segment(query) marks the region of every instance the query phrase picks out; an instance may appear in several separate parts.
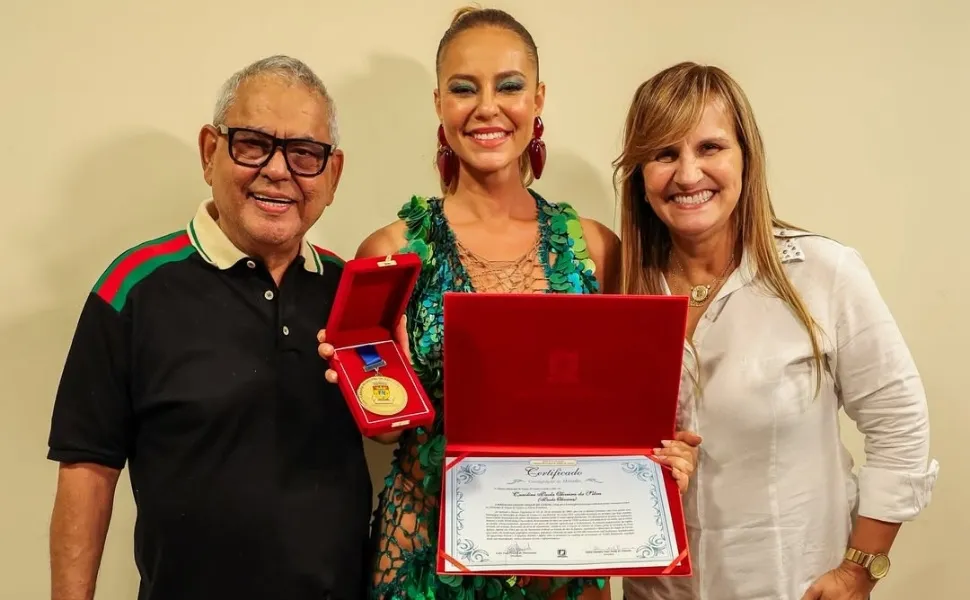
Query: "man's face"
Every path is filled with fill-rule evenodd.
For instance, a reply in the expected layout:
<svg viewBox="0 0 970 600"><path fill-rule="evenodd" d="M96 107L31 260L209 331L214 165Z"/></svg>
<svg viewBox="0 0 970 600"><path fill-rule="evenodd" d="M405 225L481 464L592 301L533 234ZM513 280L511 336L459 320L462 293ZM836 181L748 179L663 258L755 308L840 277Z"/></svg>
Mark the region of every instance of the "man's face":
<svg viewBox="0 0 970 600"><path fill-rule="evenodd" d="M211 186L220 226L232 242L248 254L279 253L297 247L305 234L332 202L343 166L343 153L311 142L332 145L326 100L317 92L299 83L292 83L274 75L262 75L248 80L239 86L236 97L225 118L225 127L252 130L234 132L230 146L230 134L208 125L202 128L199 139L205 179ZM291 143L285 157L282 148L273 149L272 137L261 136L260 132L277 138L306 140ZM326 159L326 167L318 174L314 174L317 168Z"/></svg>

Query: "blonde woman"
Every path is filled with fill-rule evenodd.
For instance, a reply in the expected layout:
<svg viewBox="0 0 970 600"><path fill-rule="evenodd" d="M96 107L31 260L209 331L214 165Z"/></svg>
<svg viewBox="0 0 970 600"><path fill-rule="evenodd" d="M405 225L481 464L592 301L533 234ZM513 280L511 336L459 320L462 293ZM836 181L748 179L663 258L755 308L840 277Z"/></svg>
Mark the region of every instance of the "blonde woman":
<svg viewBox="0 0 970 600"><path fill-rule="evenodd" d="M864 599L889 569L888 554L901 523L914 519L929 502L939 465L929 459L929 424L923 386L907 346L860 255L849 247L775 218L768 191L764 149L752 110L740 86L724 70L684 62L661 72L638 87L626 121L624 148L616 163L622 206L622 291L627 294L688 294L690 305L679 428L696 432L704 440L685 504L695 574L689 578L626 579L623 586L627 600ZM866 461L857 477L838 433L841 407L866 436Z"/></svg>
<svg viewBox="0 0 970 600"><path fill-rule="evenodd" d="M449 292L592 294L617 291L620 240L601 223L582 217L564 200L547 200L528 186L542 174L546 157L541 114L545 101L545 86L540 78L537 46L527 28L501 9L461 9L439 42L435 63L438 84L434 92L434 107L439 118L437 162L441 195L412 197L398 212L399 219L371 234L359 247L357 256L383 256L400 251L418 254L424 263L407 310L406 333L414 367L440 417L430 426L378 438L397 447L376 511L374 527L375 559L371 600L609 600L610 591L607 578L575 577L506 577L483 575L436 575L440 489L445 436L442 335L443 329L442 295ZM700 439L688 432L678 432L671 444L661 450L661 462L669 466L681 490L686 489ZM323 359L333 355L322 334L320 353ZM336 373L329 369L327 377L336 382Z"/></svg>

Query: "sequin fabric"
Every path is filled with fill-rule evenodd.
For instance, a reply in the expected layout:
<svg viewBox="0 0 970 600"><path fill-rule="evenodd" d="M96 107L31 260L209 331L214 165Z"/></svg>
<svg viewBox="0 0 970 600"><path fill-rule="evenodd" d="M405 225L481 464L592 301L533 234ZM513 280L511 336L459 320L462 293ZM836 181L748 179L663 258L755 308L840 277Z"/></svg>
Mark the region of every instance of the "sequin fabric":
<svg viewBox="0 0 970 600"><path fill-rule="evenodd" d="M442 354L443 315L442 296L447 291L475 292L472 280L459 257L455 238L444 217L441 198L412 197L397 214L406 224L406 246L401 251L416 253L424 263L407 311L412 359L416 372L436 408L438 417L429 429L419 428L404 433L399 441L374 517L374 541L377 553L371 599L376 600L543 600L564 589L567 600L576 600L586 587L604 588L605 579L559 578L513 578L490 576L456 576L435 574L439 516L438 503L445 440L442 421L443 385ZM552 204L530 189L537 206L539 236L537 258L545 276L545 293L596 293L595 265L588 255L578 214L567 204Z"/></svg>

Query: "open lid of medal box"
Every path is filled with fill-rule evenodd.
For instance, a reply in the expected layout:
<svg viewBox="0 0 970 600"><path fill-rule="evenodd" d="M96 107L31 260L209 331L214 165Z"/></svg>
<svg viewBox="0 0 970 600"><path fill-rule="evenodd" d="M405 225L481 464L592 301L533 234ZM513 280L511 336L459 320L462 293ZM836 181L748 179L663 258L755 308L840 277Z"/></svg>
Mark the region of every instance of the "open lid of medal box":
<svg viewBox="0 0 970 600"><path fill-rule="evenodd" d="M675 433L689 301L685 296L649 296L590 294L446 294L444 298L444 382L445 472L471 456L522 456L537 457L651 455L663 440L672 440ZM602 573L611 576L687 575L691 573L680 493L668 467L661 468L681 557L665 569L611 569Z"/></svg>
<svg viewBox="0 0 970 600"><path fill-rule="evenodd" d="M326 328L327 342L334 346L335 352L330 365L338 374L338 384L358 424L365 435L371 436L397 429L429 425L434 420L434 411L426 394L403 350L394 340L394 331L406 308L421 269L421 261L417 255L408 253L381 257L351 259L345 263ZM375 376L388 378L402 387L393 386L394 390L403 390L404 407L390 415L386 411L374 412L364 407L358 394Z"/></svg>

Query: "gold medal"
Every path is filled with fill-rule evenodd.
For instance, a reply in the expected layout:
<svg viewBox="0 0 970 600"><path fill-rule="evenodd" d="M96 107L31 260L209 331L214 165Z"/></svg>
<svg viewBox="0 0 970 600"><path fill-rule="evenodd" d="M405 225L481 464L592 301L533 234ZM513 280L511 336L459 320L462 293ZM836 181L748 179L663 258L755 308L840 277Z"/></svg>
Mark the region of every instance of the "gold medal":
<svg viewBox="0 0 970 600"><path fill-rule="evenodd" d="M386 416L394 415L402 411L407 404L407 393L404 387L396 380L380 375L376 375L363 381L357 389L357 396L362 406L367 410L375 414Z"/></svg>

